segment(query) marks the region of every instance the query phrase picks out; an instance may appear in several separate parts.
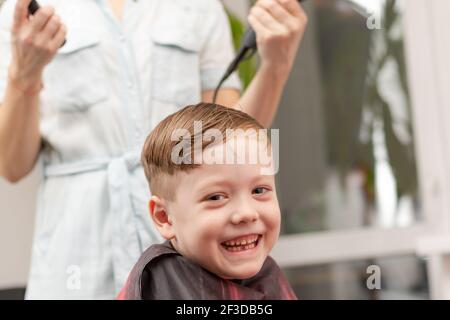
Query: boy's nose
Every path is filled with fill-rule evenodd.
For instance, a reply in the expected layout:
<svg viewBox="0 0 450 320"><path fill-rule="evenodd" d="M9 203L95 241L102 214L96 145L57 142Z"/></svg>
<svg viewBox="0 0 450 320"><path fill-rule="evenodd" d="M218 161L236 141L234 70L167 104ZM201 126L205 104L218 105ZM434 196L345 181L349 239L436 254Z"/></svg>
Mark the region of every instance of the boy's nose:
<svg viewBox="0 0 450 320"><path fill-rule="evenodd" d="M255 208L248 204L243 204L238 207L237 207L235 211L232 215L231 218L231 222L234 224L246 223L256 221L259 217L258 211Z"/></svg>

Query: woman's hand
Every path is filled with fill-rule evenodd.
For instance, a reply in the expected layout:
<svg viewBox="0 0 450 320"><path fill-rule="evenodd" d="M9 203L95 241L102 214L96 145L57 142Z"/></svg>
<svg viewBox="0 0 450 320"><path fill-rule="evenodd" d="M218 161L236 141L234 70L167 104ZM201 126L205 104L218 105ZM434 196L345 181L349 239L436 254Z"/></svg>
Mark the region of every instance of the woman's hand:
<svg viewBox="0 0 450 320"><path fill-rule="evenodd" d="M34 16L28 17L28 6L31 0L18 0L16 5L11 37L12 41L12 58L9 71L11 79L21 84L24 90L32 90L41 85L42 74L45 66L53 59L57 51L64 41L66 34L66 28L59 18L55 13L53 8L49 6L44 6L39 9Z"/></svg>
<svg viewBox="0 0 450 320"><path fill-rule="evenodd" d="M261 58L261 68L268 68L275 72L279 72L288 75L291 69L295 59L297 51L306 28L308 19L304 11L297 0L259 0L251 10L248 19L249 23L255 31L257 36L258 51Z"/></svg>

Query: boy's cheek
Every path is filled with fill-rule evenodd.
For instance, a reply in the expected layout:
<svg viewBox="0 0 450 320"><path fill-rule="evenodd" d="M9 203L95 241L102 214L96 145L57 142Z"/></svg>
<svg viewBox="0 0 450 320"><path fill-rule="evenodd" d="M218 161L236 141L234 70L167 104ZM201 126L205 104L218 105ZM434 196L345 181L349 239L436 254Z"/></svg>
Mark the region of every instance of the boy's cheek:
<svg viewBox="0 0 450 320"><path fill-rule="evenodd" d="M278 202L277 201L273 201L270 206L271 207L267 207L265 211L267 212L267 219L272 228L277 229L279 229L281 224L281 213Z"/></svg>
<svg viewBox="0 0 450 320"><path fill-rule="evenodd" d="M204 214L202 218L195 221L194 226L195 230L192 231L193 236L197 237L201 236L201 239L206 240L215 240L223 231L224 226L225 226L224 222L220 219L220 215L216 214L215 215L209 214Z"/></svg>
<svg viewBox="0 0 450 320"><path fill-rule="evenodd" d="M278 207L274 209L272 216L271 222L269 227L274 234L275 236L275 241L279 238L281 227L281 213L279 207Z"/></svg>

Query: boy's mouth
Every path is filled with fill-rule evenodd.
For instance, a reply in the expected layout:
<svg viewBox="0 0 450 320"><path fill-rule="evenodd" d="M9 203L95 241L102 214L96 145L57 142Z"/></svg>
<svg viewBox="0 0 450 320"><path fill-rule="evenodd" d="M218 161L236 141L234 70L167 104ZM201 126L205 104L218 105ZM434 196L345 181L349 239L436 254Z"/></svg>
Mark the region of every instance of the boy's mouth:
<svg viewBox="0 0 450 320"><path fill-rule="evenodd" d="M221 244L226 250L232 252L236 252L248 250L255 248L258 244L259 240L261 239L262 235L258 234L252 234L250 235L242 236L234 239L223 242Z"/></svg>

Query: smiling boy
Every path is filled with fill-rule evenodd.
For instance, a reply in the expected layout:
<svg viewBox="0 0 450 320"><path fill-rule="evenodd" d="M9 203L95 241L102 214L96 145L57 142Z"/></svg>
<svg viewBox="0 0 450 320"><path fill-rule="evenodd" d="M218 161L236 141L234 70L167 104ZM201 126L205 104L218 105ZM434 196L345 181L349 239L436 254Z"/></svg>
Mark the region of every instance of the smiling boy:
<svg viewBox="0 0 450 320"><path fill-rule="evenodd" d="M284 275L269 254L278 238L280 230L280 211L275 188L274 172L266 169L274 167L274 162L262 163L261 156L272 155L272 147L263 127L246 113L217 105L203 103L195 106L189 106L167 117L148 136L142 152L142 161L152 194L149 204L150 214L156 228L167 241L160 245L154 245L145 251L131 272L125 286L119 295L118 299L292 299L296 298ZM198 133L195 127L199 122L203 126Z"/></svg>

